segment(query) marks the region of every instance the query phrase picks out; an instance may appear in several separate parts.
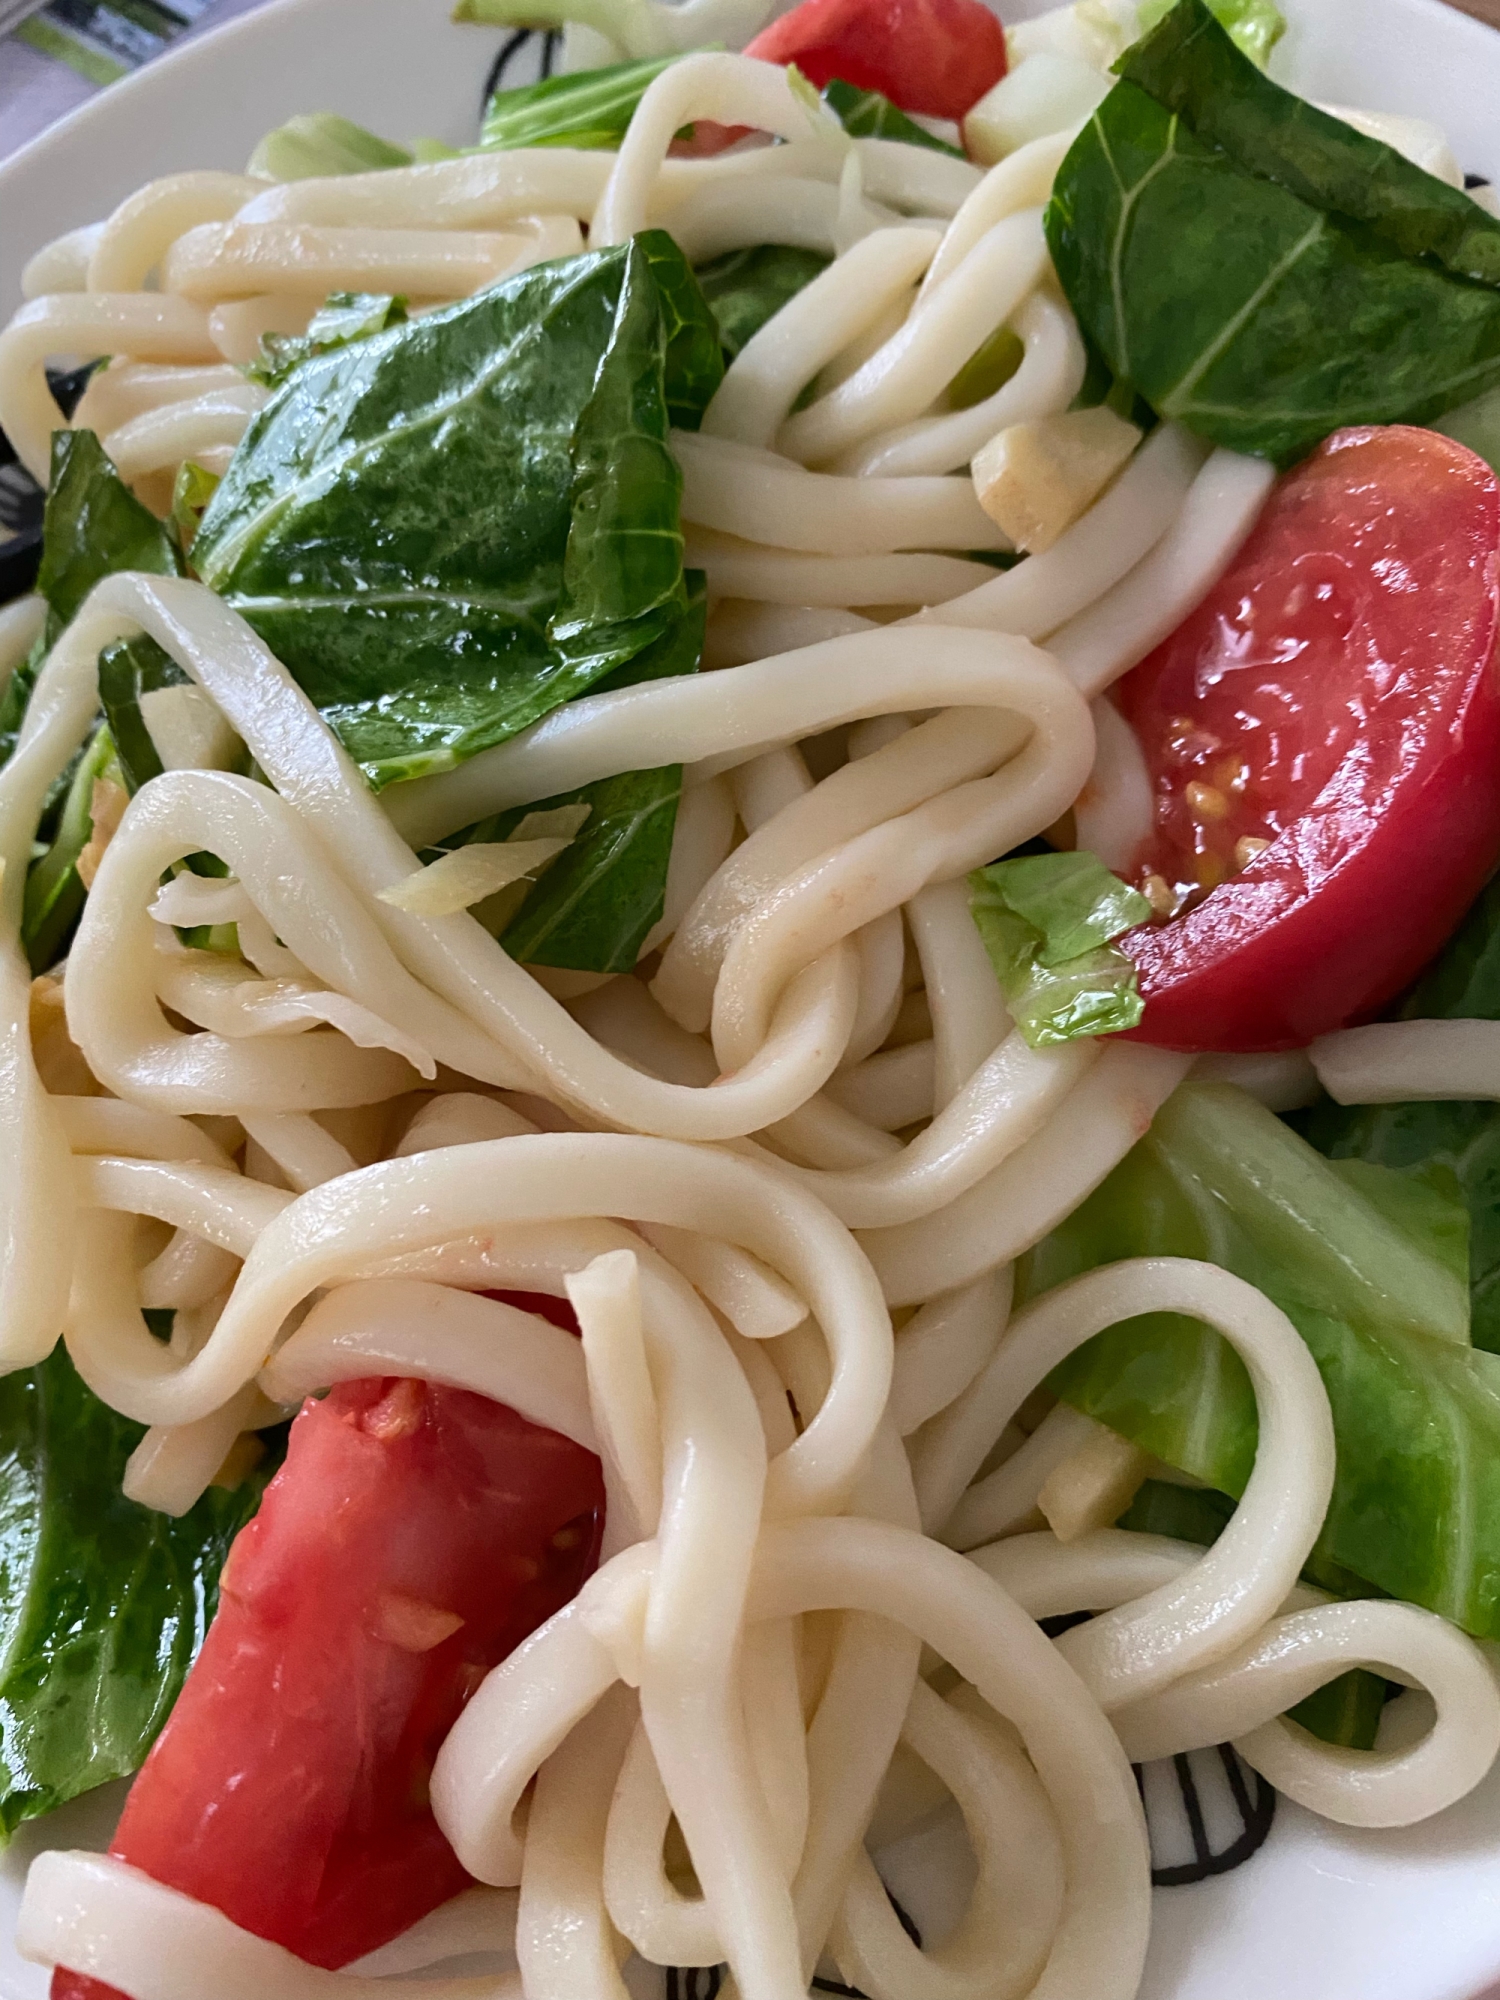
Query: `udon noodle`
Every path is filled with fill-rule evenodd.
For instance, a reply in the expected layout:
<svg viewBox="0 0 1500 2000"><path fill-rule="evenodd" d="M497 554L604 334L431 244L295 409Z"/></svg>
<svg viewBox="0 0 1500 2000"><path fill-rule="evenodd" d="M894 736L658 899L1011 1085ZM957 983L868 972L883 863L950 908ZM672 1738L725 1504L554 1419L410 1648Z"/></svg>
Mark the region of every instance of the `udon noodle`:
<svg viewBox="0 0 1500 2000"><path fill-rule="evenodd" d="M172 174L32 261L28 302L0 337L0 422L39 479L58 418L43 368L62 355L109 353L73 417L158 507L184 458L221 472L265 394L236 367L342 286L447 302L534 263L664 224L694 259L774 239L833 259L734 359L697 435L676 437L691 561L708 572L708 672L579 698L497 749L376 797L293 678L235 612L197 582L124 574L101 583L48 657L0 788L3 921L0 1362L34 1363L62 1336L87 1385L149 1431L127 1474L135 1499L185 1511L238 1437L339 1379L396 1373L478 1390L601 1454L609 1499L604 1562L579 1596L490 1675L445 1743L432 1783L438 1822L480 1885L354 1975L323 1973L106 1856L49 1853L31 1869L20 1944L147 2000L459 1999L621 2000L623 1958L728 1968L743 2000L794 2000L821 1963L877 2000L1129 2000L1146 1952L1151 1858L1132 1762L1228 1740L1287 1795L1346 1826L1408 1825L1468 1792L1500 1747L1500 1695L1480 1647L1442 1619L1398 1602L1332 1603L1297 1580L1322 1526L1335 1466L1328 1400L1305 1344L1279 1309L1223 1269L1164 1258L1107 1267L1012 1313L1011 1266L1121 1161L1190 1064L1158 1048L1084 1041L1038 1053L1013 1029L963 896L963 876L1076 811L1084 844L1124 853L1150 807L1103 691L1180 621L1242 542L1273 475L1166 424L1055 547L1000 575L972 558L1005 545L960 469L999 427L1067 410L1083 379L1083 345L1048 268L1039 211L1070 135L1034 141L990 171L816 121L773 66L700 53L652 83L617 154L539 148L282 185L228 173ZM1101 1328L1151 1310L1186 1313L1223 1333L1251 1374L1260 1425L1254 1477L1212 1551L1098 1525L1065 1542L1034 1527L1038 1493L1090 1440L1085 1418L1014 1424L1053 1366ZM663 912L634 974L546 974L515 963L471 914L402 906L422 848L488 814L669 761L687 768ZM41 804L93 724L100 647L138 631L158 640L251 754L259 777L175 767L139 791L103 849L64 978L32 982L16 939ZM1494 1026L1415 1022L1336 1035L1311 1051L1318 1076L1345 1100L1500 1093ZM866 1846L920 1819L937 1794L957 1802L977 1874L958 1929L923 1949L899 1925ZM1336 1751L1279 1717L1353 1664L1406 1684L1430 1721L1400 1748ZM1012 379L969 411L943 411L940 390L1001 319L1025 346ZM700 161L667 157L674 132L705 117L786 141ZM472 1949L515 1949L516 1973L409 1982L412 1969ZM505 1287L569 1297L583 1340L480 1293ZM239 955L189 950L172 926L233 922ZM0 621L7 667L36 636L37 604ZM205 849L228 875L164 878ZM176 1309L170 1345L146 1331L144 1307ZM1054 1643L1036 1619L1098 1613Z"/></svg>

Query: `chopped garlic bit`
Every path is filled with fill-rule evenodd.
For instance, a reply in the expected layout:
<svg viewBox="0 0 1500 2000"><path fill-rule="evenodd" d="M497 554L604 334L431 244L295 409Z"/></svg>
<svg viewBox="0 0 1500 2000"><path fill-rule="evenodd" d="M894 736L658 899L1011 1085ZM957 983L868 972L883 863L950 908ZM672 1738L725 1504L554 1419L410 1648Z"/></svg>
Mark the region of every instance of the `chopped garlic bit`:
<svg viewBox="0 0 1500 2000"><path fill-rule="evenodd" d="M555 837L569 843L577 836L588 819L592 809L586 802L576 802L555 808L527 813L509 838L512 843Z"/></svg>
<svg viewBox="0 0 1500 2000"><path fill-rule="evenodd" d="M1155 917L1162 920L1169 919L1176 914L1178 899L1176 892L1160 873L1150 872L1140 886L1150 902Z"/></svg>
<svg viewBox="0 0 1500 2000"><path fill-rule="evenodd" d="M54 1096L96 1096L106 1094L92 1074L83 1055L69 1035L66 1019L63 980L59 975L43 974L33 980L30 991L29 1026L34 1063L45 1089Z"/></svg>
<svg viewBox="0 0 1500 2000"><path fill-rule="evenodd" d="M1089 508L1133 454L1143 434L1134 426L1104 405L1014 425L999 433L973 457L971 472L975 489L985 513L1026 553L1042 553Z"/></svg>
<svg viewBox="0 0 1500 2000"><path fill-rule="evenodd" d="M122 786L108 779L98 778L94 781L91 799L91 837L79 854L76 865L78 874L86 889L91 889L107 846L118 830L129 802L129 795Z"/></svg>
<svg viewBox="0 0 1500 2000"><path fill-rule="evenodd" d="M1050 1475L1040 1490L1037 1504L1059 1541L1070 1542L1086 1534L1114 1524L1149 1475L1153 1462L1147 1453L1103 1425L1093 1424L1089 1435Z"/></svg>
<svg viewBox="0 0 1500 2000"><path fill-rule="evenodd" d="M165 770L231 769L244 747L212 699L197 686L175 685L147 691L140 699L141 715Z"/></svg>
<svg viewBox="0 0 1500 2000"><path fill-rule="evenodd" d="M590 806L581 802L526 815L509 838L499 843L472 843L449 852L411 876L378 892L380 899L397 908L426 916L453 915L534 878L572 842L589 816Z"/></svg>
<svg viewBox="0 0 1500 2000"><path fill-rule="evenodd" d="M430 917L456 914L533 874L565 849L569 841L556 838L496 843L473 843L446 854L416 873L378 892L381 901L403 910Z"/></svg>

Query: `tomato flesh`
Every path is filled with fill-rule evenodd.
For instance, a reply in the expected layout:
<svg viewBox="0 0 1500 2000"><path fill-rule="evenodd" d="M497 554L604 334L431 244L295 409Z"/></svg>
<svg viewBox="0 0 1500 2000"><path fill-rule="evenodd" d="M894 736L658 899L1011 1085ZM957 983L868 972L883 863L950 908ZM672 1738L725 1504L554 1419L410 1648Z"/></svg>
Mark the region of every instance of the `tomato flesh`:
<svg viewBox="0 0 1500 2000"><path fill-rule="evenodd" d="M1134 1038L1189 1051L1291 1048L1374 1013L1396 996L1442 945L1500 857L1500 672L1495 655L1500 588L1500 482L1476 455L1438 434L1400 426L1339 432L1279 484L1240 555L1203 604L1115 690L1151 771L1155 823L1130 872L1171 920L1139 928L1120 940L1137 964L1147 1012Z"/></svg>
<svg viewBox="0 0 1500 2000"><path fill-rule="evenodd" d="M819 90L835 79L881 93L905 111L957 121L1007 73L1005 38L999 19L979 0L807 0L770 24L747 45L745 54L779 64L794 63Z"/></svg>
<svg viewBox="0 0 1500 2000"><path fill-rule="evenodd" d="M341 1967L385 1942L470 1884L428 1804L427 1782L439 1745L484 1675L575 1593L595 1561L604 1494L596 1457L481 1396L429 1383L386 1379L346 1382L304 1407L292 1426L287 1459L225 1564L218 1612L172 1716L132 1788L111 1852L170 1886L216 1906L239 1925L322 1967ZM110 1987L59 1968L52 2000L118 2000Z"/></svg>

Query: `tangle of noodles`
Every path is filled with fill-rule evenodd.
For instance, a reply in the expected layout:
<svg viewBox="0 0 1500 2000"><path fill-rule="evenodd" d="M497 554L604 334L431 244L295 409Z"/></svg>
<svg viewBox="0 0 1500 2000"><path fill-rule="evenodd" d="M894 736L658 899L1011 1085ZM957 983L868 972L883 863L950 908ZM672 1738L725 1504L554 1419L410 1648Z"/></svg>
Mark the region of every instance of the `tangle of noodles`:
<svg viewBox="0 0 1500 2000"><path fill-rule="evenodd" d="M963 469L997 431L1067 411L1084 382L1085 347L1051 276L1039 215L1072 134L1035 139L987 173L939 153L846 134L768 63L698 52L652 81L616 154L545 146L283 184L219 171L167 175L31 263L27 301L0 335L0 424L39 480L60 418L44 370L59 356L108 353L74 414L158 512L184 459L221 472L267 395L238 366L341 288L451 302L532 264L667 226L695 261L770 241L823 251L829 265L742 346L695 434L674 433L689 551L712 598L704 672L586 695L456 768L373 795L306 693L237 613L195 580L125 573L101 582L47 655L0 783L0 1365L34 1364L61 1339L90 1389L148 1430L126 1473L133 1498L182 1514L239 1438L336 1381L402 1375L477 1392L601 1455L608 1501L603 1563L578 1596L490 1673L442 1746L431 1786L437 1820L478 1887L348 1975L322 1972L113 1858L48 1853L30 1871L20 1948L148 2000L354 2000L354 1995L622 2000L624 1952L680 1967L727 1964L741 2000L797 2000L819 1966L880 2000L1130 2000L1146 1953L1151 1859L1131 1762L1230 1739L1287 1794L1344 1825L1407 1825L1471 1790L1500 1748L1500 1696L1481 1650L1451 1624L1397 1602L1335 1602L1299 1583L1335 1476L1330 1405L1308 1349L1281 1310L1226 1270L1171 1258L1106 1266L1013 1313L1014 1264L1120 1162L1189 1068L1185 1056L1091 1039L1037 1052L1015 1030L968 909L963 877L1075 813L1079 840L1112 863L1131 853L1152 811L1140 749L1102 692L1182 620L1241 545L1272 473L1163 424L1049 550L1017 564ZM1015 1425L1052 1369L1103 1327L1156 1311L1219 1330L1246 1366L1260 1421L1253 1476L1212 1550L1106 1528L1067 1542L1032 1529L1038 1493L1091 1427L1069 1410ZM685 767L662 916L631 973L545 973L514 962L475 917L391 900L431 844L490 815L663 763ZM94 726L100 648L145 632L245 744L256 773L171 768L139 790L101 854L65 972L67 1084L43 1058L19 933L27 868L45 800ZM1331 1035L1309 1052L1319 1079L1342 1102L1500 1094L1500 1027L1411 1021ZM961 1813L977 1874L958 1928L923 1947L896 1920L867 1846L912 1767ZM1407 1748L1337 1752L1280 1718L1353 1664L1427 1692L1436 1718ZM947 407L947 383L1001 323L1017 338L1015 373L968 409ZM670 158L674 135L700 119L777 136L709 159ZM1303 1101L1311 1075L1301 1056L1233 1072L1272 1103ZM40 599L0 612L0 674L18 669L43 627ZM422 1967L474 1949L515 1953L513 1973L416 1980ZM583 1339L490 1296L501 1290L569 1298ZM237 925L237 951L189 949L176 926ZM1054 1644L1037 1619L1097 1613ZM223 876L174 872L206 850ZM141 1315L177 1314L166 1344Z"/></svg>

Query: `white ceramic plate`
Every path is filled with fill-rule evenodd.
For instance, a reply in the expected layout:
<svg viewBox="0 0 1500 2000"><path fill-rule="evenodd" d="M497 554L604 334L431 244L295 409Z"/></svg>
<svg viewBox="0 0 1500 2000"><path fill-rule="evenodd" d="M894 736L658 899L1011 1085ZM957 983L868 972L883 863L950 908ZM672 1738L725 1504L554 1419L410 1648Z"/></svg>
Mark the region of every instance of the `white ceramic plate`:
<svg viewBox="0 0 1500 2000"><path fill-rule="evenodd" d="M0 315L14 308L23 261L54 234L97 218L148 177L193 166L239 167L262 132L298 112L333 108L391 137L433 136L458 144L472 138L486 73L503 36L450 23L447 0L278 0L177 52L93 100L0 168ZM1468 1801L1410 1832L1370 1834L1333 1829L1282 1800L1266 1844L1242 1868L1192 1886L1159 1889L1143 2000L1476 2000L1500 1997L1500 1768ZM1432 0L1280 0L1293 25L1274 63L1277 75L1313 99L1430 118L1444 126L1465 168L1500 182L1500 36ZM17 1959L9 1940L27 1862L42 1845L104 1845L122 1789L114 1786L23 1832L0 1863L0 2000L45 2000L47 1976ZM919 1915L934 1918L955 1885L943 1875L941 1840L925 1839L882 1859L894 1887ZM1157 1838L1173 1836L1162 1790L1171 1767L1158 1768L1147 1784ZM1008 19L1043 11L1048 0L1005 0ZM660 2000L660 1986L640 1983L642 2000Z"/></svg>

